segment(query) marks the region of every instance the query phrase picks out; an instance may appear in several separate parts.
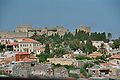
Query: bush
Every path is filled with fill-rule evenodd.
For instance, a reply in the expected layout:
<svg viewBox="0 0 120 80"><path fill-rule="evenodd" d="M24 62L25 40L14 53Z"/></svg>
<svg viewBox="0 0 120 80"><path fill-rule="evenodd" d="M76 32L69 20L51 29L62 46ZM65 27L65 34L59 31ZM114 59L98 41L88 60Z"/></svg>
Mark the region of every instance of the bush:
<svg viewBox="0 0 120 80"><path fill-rule="evenodd" d="M83 67L80 68L80 73L82 73L84 76L88 78L88 77L91 77L92 75L86 71L86 67L88 67L87 65ZM89 67L90 67L90 66Z"/></svg>
<svg viewBox="0 0 120 80"><path fill-rule="evenodd" d="M74 57L77 59L75 60L87 60L85 59L90 60L93 59L85 56L84 56L79 55L79 56Z"/></svg>
<svg viewBox="0 0 120 80"><path fill-rule="evenodd" d="M71 70L76 69L73 65L69 65L68 67L68 65L64 65L64 66L67 70Z"/></svg>
<svg viewBox="0 0 120 80"><path fill-rule="evenodd" d="M80 75L71 73L70 72L69 77L78 78L80 77L78 76Z"/></svg>

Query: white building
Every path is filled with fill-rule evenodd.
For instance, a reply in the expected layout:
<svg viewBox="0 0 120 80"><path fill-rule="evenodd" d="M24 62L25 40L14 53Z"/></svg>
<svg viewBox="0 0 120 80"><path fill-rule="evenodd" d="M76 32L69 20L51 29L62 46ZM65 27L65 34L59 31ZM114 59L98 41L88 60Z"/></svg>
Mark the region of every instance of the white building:
<svg viewBox="0 0 120 80"><path fill-rule="evenodd" d="M12 38L0 38L0 43L3 44L9 44L14 42L14 39Z"/></svg>
<svg viewBox="0 0 120 80"><path fill-rule="evenodd" d="M18 52L29 52L30 54L32 52L36 53L36 54L40 54L41 52L44 52L44 47L45 47L45 45L43 45L37 41L29 38L17 38L15 43L14 43L13 48L14 51L18 51ZM16 45L15 45L16 44Z"/></svg>
<svg viewBox="0 0 120 80"><path fill-rule="evenodd" d="M96 47L96 48L100 48L101 44L105 42L103 41L92 41L92 45Z"/></svg>

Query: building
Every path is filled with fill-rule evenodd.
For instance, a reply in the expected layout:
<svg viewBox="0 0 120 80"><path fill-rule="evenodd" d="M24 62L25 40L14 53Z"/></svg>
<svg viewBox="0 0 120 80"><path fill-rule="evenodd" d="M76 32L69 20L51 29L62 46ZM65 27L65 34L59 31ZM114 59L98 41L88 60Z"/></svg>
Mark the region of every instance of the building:
<svg viewBox="0 0 120 80"><path fill-rule="evenodd" d="M27 37L28 35L27 36L28 29L31 29L32 27L32 25L17 25L16 30L15 31L1 32L0 33L0 38L16 38L23 37Z"/></svg>
<svg viewBox="0 0 120 80"><path fill-rule="evenodd" d="M30 75L36 76L35 75L37 76L48 77L46 76L51 77L53 76L53 71L52 67L54 67L50 64L47 64L41 63L37 65L35 65L32 69L31 67L31 71Z"/></svg>
<svg viewBox="0 0 120 80"><path fill-rule="evenodd" d="M97 56L101 56L104 55L99 52L94 52L88 55L87 56L87 57L94 58L99 57Z"/></svg>
<svg viewBox="0 0 120 80"><path fill-rule="evenodd" d="M92 41L92 45L96 47L98 50L100 48L101 44L104 44L104 41Z"/></svg>
<svg viewBox="0 0 120 80"><path fill-rule="evenodd" d="M24 52L35 53L39 55L42 51L43 53L45 49L45 45L43 43L43 45L37 41L29 38L1 38L0 41L0 43L5 44L7 50L11 51L15 51Z"/></svg>
<svg viewBox="0 0 120 80"><path fill-rule="evenodd" d="M30 53L26 52L18 52L15 54L15 58L17 59L14 60L19 61L20 61L24 59L25 58L30 58Z"/></svg>
<svg viewBox="0 0 120 80"><path fill-rule="evenodd" d="M75 51L72 53L76 55L80 54L82 54L80 55L84 54L82 50L79 49Z"/></svg>
<svg viewBox="0 0 120 80"><path fill-rule="evenodd" d="M116 55L112 55L109 59L109 63L110 62L114 64L120 64L120 54L114 54Z"/></svg>
<svg viewBox="0 0 120 80"><path fill-rule="evenodd" d="M69 54L65 54L64 53L63 58L73 59L74 58L74 54L68 53Z"/></svg>
<svg viewBox="0 0 120 80"><path fill-rule="evenodd" d="M28 37L30 37L36 33L37 35L41 35L46 34L49 36L53 34L53 35L58 33L60 35L64 35L66 31L67 33L68 31L68 29L67 29L62 26L56 26L54 27L48 27L35 29L29 29L28 32Z"/></svg>
<svg viewBox="0 0 120 80"><path fill-rule="evenodd" d="M26 62L22 63L15 64L13 68L12 67L14 77L15 76L22 77L26 77L33 78L31 77L35 78L33 77L38 78L36 77L40 78L45 77L43 78L48 77L54 76L53 75L52 65L50 64L46 64L42 63L38 64L40 63L24 63Z"/></svg>
<svg viewBox="0 0 120 80"><path fill-rule="evenodd" d="M17 25L15 32L22 32L20 33L25 32L27 33L29 29L32 29L32 25Z"/></svg>
<svg viewBox="0 0 120 80"><path fill-rule="evenodd" d="M17 32L12 31L8 32L0 32L0 38L14 38L27 37L27 33L25 32Z"/></svg>
<svg viewBox="0 0 120 80"><path fill-rule="evenodd" d="M95 65L91 68L88 68L88 72L92 74L92 77L108 77L111 78L109 77L114 78L120 77L119 73L120 75L120 68L118 66L120 65L116 65L112 63L108 62L104 63L99 64L101 65Z"/></svg>
<svg viewBox="0 0 120 80"><path fill-rule="evenodd" d="M32 52L37 54L41 54L39 53L44 52L45 48L44 49L45 45L43 45L37 41L29 38L17 38L16 40L16 44L19 44L15 46L13 46L13 50L16 51L23 52L27 52L32 53Z"/></svg>
<svg viewBox="0 0 120 80"><path fill-rule="evenodd" d="M4 62L5 62L5 64L17 62L21 61L19 62L36 62L37 61L37 57L34 56L34 55L27 52L16 52L8 51L10 52L6 52L0 57L1 59L0 58L1 63Z"/></svg>
<svg viewBox="0 0 120 80"><path fill-rule="evenodd" d="M55 68L54 71L54 76L58 78L68 78L69 77L68 70L64 67L57 67L59 68Z"/></svg>
<svg viewBox="0 0 120 80"><path fill-rule="evenodd" d="M0 38L0 43L3 44L9 44L14 42L14 39L12 38Z"/></svg>
<svg viewBox="0 0 120 80"><path fill-rule="evenodd" d="M83 31L87 33L91 33L91 28L87 26L79 25L81 26L77 27L76 31L77 29L77 33L79 31Z"/></svg>
<svg viewBox="0 0 120 80"><path fill-rule="evenodd" d="M52 63L56 65L58 64L63 65L75 65L76 63L76 59L63 58L48 58L46 59L50 62L48 63Z"/></svg>
<svg viewBox="0 0 120 80"><path fill-rule="evenodd" d="M27 24L25 25L17 25L16 30L15 31L5 32L0 32L0 38L16 38L25 37L29 37L33 36L36 32L37 35L41 35L45 34L49 36L53 34L53 35L58 33L60 35L64 35L66 31L67 33L68 31L68 29L64 28L66 27L60 26L47 27L41 28L32 28L32 25Z"/></svg>

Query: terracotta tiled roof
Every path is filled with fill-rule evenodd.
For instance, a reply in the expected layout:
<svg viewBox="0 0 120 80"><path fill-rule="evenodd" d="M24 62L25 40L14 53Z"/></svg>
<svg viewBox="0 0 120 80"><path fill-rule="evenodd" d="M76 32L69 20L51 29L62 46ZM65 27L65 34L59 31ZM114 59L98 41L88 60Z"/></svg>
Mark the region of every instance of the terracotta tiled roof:
<svg viewBox="0 0 120 80"><path fill-rule="evenodd" d="M36 59L38 58L33 55L30 55L30 59Z"/></svg>
<svg viewBox="0 0 120 80"><path fill-rule="evenodd" d="M120 59L120 54L116 54L110 57L112 59Z"/></svg>
<svg viewBox="0 0 120 80"><path fill-rule="evenodd" d="M10 63L15 60L15 57L9 57L4 60L8 63Z"/></svg>
<svg viewBox="0 0 120 80"><path fill-rule="evenodd" d="M23 38L22 41L19 42L28 43L38 43L38 41L28 38Z"/></svg>
<svg viewBox="0 0 120 80"><path fill-rule="evenodd" d="M118 66L109 62L106 63L102 63L99 65L103 66L107 66L111 65L114 66Z"/></svg>
<svg viewBox="0 0 120 80"><path fill-rule="evenodd" d="M29 54L31 53L25 52L18 52L15 54Z"/></svg>
<svg viewBox="0 0 120 80"><path fill-rule="evenodd" d="M14 46L17 45L15 46L19 45L15 42L11 43L6 45L9 46Z"/></svg>
<svg viewBox="0 0 120 80"><path fill-rule="evenodd" d="M6 62L5 60L1 61L0 60L0 65L3 64L7 63Z"/></svg>
<svg viewBox="0 0 120 80"><path fill-rule="evenodd" d="M96 58L97 56L101 56L103 55L99 52L94 52L88 55L88 57L91 57Z"/></svg>
<svg viewBox="0 0 120 80"><path fill-rule="evenodd" d="M27 62L31 62L35 61L35 60L27 58L26 56L23 60L20 61Z"/></svg>

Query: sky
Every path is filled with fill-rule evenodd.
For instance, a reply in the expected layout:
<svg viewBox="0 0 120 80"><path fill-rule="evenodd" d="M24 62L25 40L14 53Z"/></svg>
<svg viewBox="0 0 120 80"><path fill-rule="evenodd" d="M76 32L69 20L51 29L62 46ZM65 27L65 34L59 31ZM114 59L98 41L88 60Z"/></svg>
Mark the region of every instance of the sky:
<svg viewBox="0 0 120 80"><path fill-rule="evenodd" d="M120 0L0 0L0 31L10 31L15 29L17 25L24 24L32 24L32 25L34 28L50 26L62 25L70 31L75 31L76 28L81 25L90 26L92 30L92 32L111 32L113 36L113 38L116 38L120 36Z"/></svg>

